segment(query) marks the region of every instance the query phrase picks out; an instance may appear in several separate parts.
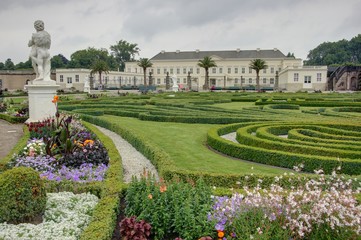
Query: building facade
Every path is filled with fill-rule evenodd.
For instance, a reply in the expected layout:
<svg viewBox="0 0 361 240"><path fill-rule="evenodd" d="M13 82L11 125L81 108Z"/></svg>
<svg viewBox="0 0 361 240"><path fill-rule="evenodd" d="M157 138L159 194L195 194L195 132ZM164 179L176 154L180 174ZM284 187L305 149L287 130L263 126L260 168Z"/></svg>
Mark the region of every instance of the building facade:
<svg viewBox="0 0 361 240"><path fill-rule="evenodd" d="M305 90L325 90L327 81L327 66L313 67L304 67L302 64L302 59L291 57L286 57L282 52L277 49L267 50L255 49L257 50L237 50L217 51L183 51L168 52L162 51L149 60L154 64L151 68L147 69L147 78L151 72L153 85L164 86L167 80L167 76L176 76L177 82L181 87L189 87L194 90L202 90L205 82L205 70L198 66L198 61L207 56L211 57L216 63L217 67L209 69L210 86L218 87L226 89L234 87L247 88L256 86L256 72L249 67L251 61L255 59L261 59L266 61L268 68L260 71L260 87L266 89L272 89L292 91ZM129 74L134 74L143 70L135 62L128 62L126 66L125 72ZM293 77L299 75L298 81Z"/></svg>

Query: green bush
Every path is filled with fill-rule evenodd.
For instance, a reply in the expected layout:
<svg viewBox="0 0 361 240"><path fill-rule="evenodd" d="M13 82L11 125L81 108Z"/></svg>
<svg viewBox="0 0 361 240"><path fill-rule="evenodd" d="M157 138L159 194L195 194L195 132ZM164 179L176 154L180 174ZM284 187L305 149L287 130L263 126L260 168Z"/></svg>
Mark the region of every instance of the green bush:
<svg viewBox="0 0 361 240"><path fill-rule="evenodd" d="M18 167L19 168L14 168L5 172L0 175L0 222L12 222L16 223L29 220L44 213L46 205L46 193L44 185L40 177L38 172L30 168Z"/></svg>

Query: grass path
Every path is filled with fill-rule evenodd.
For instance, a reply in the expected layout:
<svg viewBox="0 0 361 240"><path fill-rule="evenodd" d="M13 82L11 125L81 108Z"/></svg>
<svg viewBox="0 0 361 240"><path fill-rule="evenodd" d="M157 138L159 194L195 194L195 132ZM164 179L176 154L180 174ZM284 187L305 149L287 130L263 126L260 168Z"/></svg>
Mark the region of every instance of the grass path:
<svg viewBox="0 0 361 240"><path fill-rule="evenodd" d="M226 174L239 173L248 174L252 173L257 174L283 174L286 170L239 160L229 158L218 154L208 149L205 143L207 131L216 125L202 124L188 124L180 123L160 122L142 121L138 119L106 115L101 117L102 118L113 122L129 129L137 134L144 136L167 152L174 161L177 167L181 169L215 173L222 173Z"/></svg>

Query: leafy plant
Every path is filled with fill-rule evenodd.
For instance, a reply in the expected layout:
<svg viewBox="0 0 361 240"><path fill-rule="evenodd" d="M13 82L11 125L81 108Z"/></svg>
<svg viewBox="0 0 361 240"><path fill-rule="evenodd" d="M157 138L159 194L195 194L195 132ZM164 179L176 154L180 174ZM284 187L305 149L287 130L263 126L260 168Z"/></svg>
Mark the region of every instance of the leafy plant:
<svg viewBox="0 0 361 240"><path fill-rule="evenodd" d="M149 239L151 232L151 225L143 220L137 221L136 217L134 216L133 216L129 218L125 218L119 223L121 236L123 236L124 240L145 240Z"/></svg>

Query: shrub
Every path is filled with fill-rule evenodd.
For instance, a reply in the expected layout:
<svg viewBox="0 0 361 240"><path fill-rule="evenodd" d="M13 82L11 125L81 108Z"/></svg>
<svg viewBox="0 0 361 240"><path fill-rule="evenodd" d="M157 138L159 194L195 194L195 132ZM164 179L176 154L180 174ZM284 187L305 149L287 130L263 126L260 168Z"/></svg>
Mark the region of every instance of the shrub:
<svg viewBox="0 0 361 240"><path fill-rule="evenodd" d="M138 216L138 219L142 219L150 223L154 232L152 235L157 239L170 239L179 236L184 239L198 239L200 237L212 234L212 224L207 221L207 215L212 203L210 188L204 185L203 181L199 181L195 184L193 183L175 182L167 184L163 181L157 182L152 178L146 178L142 177L139 181L134 178L127 191L126 199L126 216Z"/></svg>
<svg viewBox="0 0 361 240"><path fill-rule="evenodd" d="M30 168L20 167L18 168L14 168L3 173L0 177L0 221L15 222L15 223L29 220L39 215L44 213L46 205L46 194L44 186L38 173Z"/></svg>
<svg viewBox="0 0 361 240"><path fill-rule="evenodd" d="M148 223L143 220L139 221L137 221L135 216L133 216L129 218L125 218L119 223L120 227L120 231L121 235L124 239L125 240L145 240L149 239L151 227Z"/></svg>

